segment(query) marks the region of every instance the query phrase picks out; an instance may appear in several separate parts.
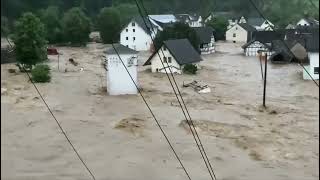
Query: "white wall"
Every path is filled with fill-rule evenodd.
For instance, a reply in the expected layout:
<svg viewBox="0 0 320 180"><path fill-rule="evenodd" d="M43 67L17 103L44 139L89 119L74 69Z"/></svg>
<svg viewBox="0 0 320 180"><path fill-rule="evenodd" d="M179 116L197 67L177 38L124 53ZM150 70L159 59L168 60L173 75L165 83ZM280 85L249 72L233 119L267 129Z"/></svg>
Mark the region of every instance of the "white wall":
<svg viewBox="0 0 320 180"><path fill-rule="evenodd" d="M309 26L310 25L305 19L301 19L297 24L297 25L304 26Z"/></svg>
<svg viewBox="0 0 320 180"><path fill-rule="evenodd" d="M159 54L155 54L152 59L151 62L151 70L153 73L158 72L165 73L165 71L158 55ZM175 59L171 54L168 49L165 50L163 46L162 49L166 58L171 57L173 62L169 63L170 68L172 65L171 71L174 73L182 74L181 73L181 68L179 64L177 63ZM160 49L159 52L159 53L163 62L164 58L164 57ZM164 62L165 67L168 68L167 63ZM170 70L168 69L167 68L167 72L170 73ZM159 70L161 71L157 71L157 69Z"/></svg>
<svg viewBox="0 0 320 180"><path fill-rule="evenodd" d="M244 51L246 56L256 56L260 55L258 53L259 50L265 51L268 51L267 54L269 57L272 55L272 52L269 51L265 46L265 45L257 41L255 41L255 42L249 45Z"/></svg>
<svg viewBox="0 0 320 180"><path fill-rule="evenodd" d="M248 34L246 30L241 27L241 26L237 24L231 28L227 31L226 32L226 40L229 41L234 42L232 41L239 42L247 42L247 38ZM234 33L236 36L237 37L233 37Z"/></svg>
<svg viewBox="0 0 320 180"><path fill-rule="evenodd" d="M138 92L136 87L132 81L126 70L123 66L117 55L107 55L107 62L108 60L107 67L108 68L107 75L107 89L109 94L112 95L136 94ZM137 56L135 55L120 55L121 58L127 66L129 72L138 86L137 73ZM128 61L133 57L134 57L133 64L132 66L128 67Z"/></svg>
<svg viewBox="0 0 320 180"><path fill-rule="evenodd" d="M272 31L274 26L270 21L266 21L260 26L260 30Z"/></svg>
<svg viewBox="0 0 320 180"><path fill-rule="evenodd" d="M314 79L319 79L319 74L315 74L314 72L314 68L317 67L319 67L319 54L318 52L316 53L308 53L308 57L310 61L310 65L304 67L306 68L306 69L309 73ZM309 80L311 79L309 75L303 70L303 79Z"/></svg>
<svg viewBox="0 0 320 180"><path fill-rule="evenodd" d="M136 22L134 27L133 25L132 27L132 22L130 22L122 31L120 35L120 44L127 46L132 49L139 51L149 51L152 44L152 39L151 39L149 34L144 31ZM128 40L125 39L128 37ZM135 30L135 32L132 31ZM154 33L153 36L154 38ZM135 41L134 39L135 36ZM128 29L128 33L127 31Z"/></svg>

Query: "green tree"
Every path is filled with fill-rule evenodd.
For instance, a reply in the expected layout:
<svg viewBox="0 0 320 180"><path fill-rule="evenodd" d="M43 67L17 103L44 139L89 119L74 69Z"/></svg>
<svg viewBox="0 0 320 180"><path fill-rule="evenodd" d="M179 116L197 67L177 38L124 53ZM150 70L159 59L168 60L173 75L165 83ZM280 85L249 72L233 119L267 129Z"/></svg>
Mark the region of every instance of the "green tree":
<svg viewBox="0 0 320 180"><path fill-rule="evenodd" d="M227 20L222 17L217 17L213 19L207 23L207 26L209 26L213 28L214 30L215 28L215 39L218 40L225 40L225 33L227 30L228 23Z"/></svg>
<svg viewBox="0 0 320 180"><path fill-rule="evenodd" d="M47 59L46 44L47 42L45 38L45 29L43 25L38 17L31 13L24 13L20 19L16 22L15 29L12 39L15 45L16 58L18 62L21 66L27 70L32 68L32 66L43 61Z"/></svg>
<svg viewBox="0 0 320 180"><path fill-rule="evenodd" d="M188 39L195 49L199 52L199 48L200 42L199 38L196 33L194 29L193 29L187 25L182 23L175 23L172 27L168 27L163 30L164 31L159 32L155 38L155 48L158 49L162 46L164 41L172 39L184 39L184 38Z"/></svg>
<svg viewBox="0 0 320 180"><path fill-rule="evenodd" d="M125 4L120 4L117 6L114 7L120 12L121 16L121 26L125 26L126 25L131 21L132 17L139 16L139 14L137 6L133 4L127 3L123 3Z"/></svg>
<svg viewBox="0 0 320 180"><path fill-rule="evenodd" d="M65 41L71 42L74 45L84 45L88 42L91 29L90 28L90 20L82 10L78 7L74 7L64 14L64 16L62 20L62 26L64 34Z"/></svg>
<svg viewBox="0 0 320 180"><path fill-rule="evenodd" d="M58 43L63 41L63 35L60 20L61 18L59 8L56 6L49 6L47 9L43 10L40 11L40 17L41 21L45 24L46 30L46 37L50 44L51 43Z"/></svg>
<svg viewBox="0 0 320 180"><path fill-rule="evenodd" d="M98 19L98 29L100 33L101 38L104 43L113 43L113 42L118 40L119 33L121 29L120 18L120 14L118 10L114 8L105 8L101 9Z"/></svg>

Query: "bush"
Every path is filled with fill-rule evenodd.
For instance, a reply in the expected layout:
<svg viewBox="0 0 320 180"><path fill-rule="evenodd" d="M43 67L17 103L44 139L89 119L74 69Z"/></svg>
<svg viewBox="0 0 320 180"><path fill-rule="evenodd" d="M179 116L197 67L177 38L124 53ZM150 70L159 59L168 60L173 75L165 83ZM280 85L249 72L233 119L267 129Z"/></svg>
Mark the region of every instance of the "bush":
<svg viewBox="0 0 320 180"><path fill-rule="evenodd" d="M43 65L44 64L40 65L36 65L34 69L33 68L31 72L32 78L32 79L34 82L41 83L50 82L51 78L50 69L48 65Z"/></svg>
<svg viewBox="0 0 320 180"><path fill-rule="evenodd" d="M196 73L198 69L196 65L190 64L188 64L183 67L183 72L187 74L196 74Z"/></svg>

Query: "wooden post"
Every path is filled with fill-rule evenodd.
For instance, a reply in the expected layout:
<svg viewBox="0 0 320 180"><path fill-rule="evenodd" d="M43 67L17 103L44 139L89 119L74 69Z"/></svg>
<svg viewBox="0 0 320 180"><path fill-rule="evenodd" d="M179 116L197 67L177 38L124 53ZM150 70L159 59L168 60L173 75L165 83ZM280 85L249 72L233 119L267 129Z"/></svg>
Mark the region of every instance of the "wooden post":
<svg viewBox="0 0 320 180"><path fill-rule="evenodd" d="M59 66L59 64L60 54L58 54L58 71L60 71Z"/></svg>
<svg viewBox="0 0 320 180"><path fill-rule="evenodd" d="M265 64L264 79L264 85L263 100L263 107L266 107L266 90L267 76L267 52L265 55Z"/></svg>

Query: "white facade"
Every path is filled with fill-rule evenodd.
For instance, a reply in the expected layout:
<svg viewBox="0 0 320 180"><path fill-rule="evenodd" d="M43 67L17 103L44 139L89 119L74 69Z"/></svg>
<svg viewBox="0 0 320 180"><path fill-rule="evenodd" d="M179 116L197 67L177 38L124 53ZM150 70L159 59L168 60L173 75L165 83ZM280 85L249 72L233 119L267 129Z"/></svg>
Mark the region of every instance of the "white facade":
<svg viewBox="0 0 320 180"><path fill-rule="evenodd" d="M256 29L260 31L260 30L263 31L272 31L274 27L274 23L273 25L270 21L264 21L264 22L261 26L257 27L255 27Z"/></svg>
<svg viewBox="0 0 320 180"><path fill-rule="evenodd" d="M244 52L246 56L257 56L259 55L258 51L262 51L267 52L267 55L270 56L272 55L272 53L265 45L258 41L256 41L254 42L244 49Z"/></svg>
<svg viewBox="0 0 320 180"><path fill-rule="evenodd" d="M151 49L152 45L152 39L151 39L149 34L141 27L140 27L138 23L134 21L132 21L121 31L120 38L120 44L121 44L137 51L147 51ZM154 29L155 33L152 33L153 38L154 37L158 30Z"/></svg>
<svg viewBox="0 0 320 180"><path fill-rule="evenodd" d="M211 42L207 44L204 44L200 45L200 48L201 54L210 54L215 52L215 45L214 47L215 39L213 35L212 34L211 41Z"/></svg>
<svg viewBox="0 0 320 180"><path fill-rule="evenodd" d="M305 19L300 19L302 20L298 21L297 25L300 26L310 26L310 23Z"/></svg>
<svg viewBox="0 0 320 180"><path fill-rule="evenodd" d="M310 52L309 51L308 56L310 63L308 66L305 66L306 70L309 72L303 71L303 79L307 80L311 80L310 76L307 74L309 73L312 77L313 78L317 80L319 79L319 52Z"/></svg>
<svg viewBox="0 0 320 180"><path fill-rule="evenodd" d="M192 27L202 27L203 25L202 18L203 17L199 16L198 20L192 20L188 22L189 26Z"/></svg>
<svg viewBox="0 0 320 180"><path fill-rule="evenodd" d="M226 31L226 40L230 42L245 42L245 43L247 42L248 32L238 24L234 25L233 27Z"/></svg>
<svg viewBox="0 0 320 180"><path fill-rule="evenodd" d="M157 72L166 73L164 68L161 62L162 59L164 64L167 71L167 73L171 73L170 70L171 68L172 73L174 73L181 74L182 72L181 66L179 65L168 49L164 46L161 48L163 52L163 54L160 49L159 51L160 52L161 59L160 61L159 55L157 54L154 55L151 60L151 70L153 73ZM168 66L166 62L168 62L170 68L169 70ZM167 58L164 58L165 57Z"/></svg>
<svg viewBox="0 0 320 180"><path fill-rule="evenodd" d="M137 89L120 60L116 54L109 54L111 55L107 55L107 61L106 65L108 70L107 73L107 88L109 95L114 95L137 94ZM134 80L137 85L138 85L137 74L137 55L133 54L120 54L120 56L126 66L127 67L130 74Z"/></svg>

